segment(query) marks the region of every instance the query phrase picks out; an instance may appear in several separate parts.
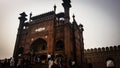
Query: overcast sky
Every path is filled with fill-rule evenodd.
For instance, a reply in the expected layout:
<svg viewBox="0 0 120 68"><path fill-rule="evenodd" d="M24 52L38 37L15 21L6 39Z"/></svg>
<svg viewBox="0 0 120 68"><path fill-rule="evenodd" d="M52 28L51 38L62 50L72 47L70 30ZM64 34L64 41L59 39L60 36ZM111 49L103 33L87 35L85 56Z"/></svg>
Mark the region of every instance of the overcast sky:
<svg viewBox="0 0 120 68"><path fill-rule="evenodd" d="M75 17L78 24L82 23L84 26L84 43L85 49L89 48L93 48L104 47L109 46L120 45L120 0L71 0L72 8L71 6L70 13L71 18L74 13L75 15ZM33 16L41 14L47 12L52 11L53 9L54 4L58 5L57 6L57 13L62 12L64 11L62 5L61 6L62 0L0 0L0 59L5 57L7 58L12 56L16 39L17 31L19 23L19 22L18 18L20 13L25 12L29 15L30 12L34 13L33 14ZM71 20L72 22L72 19Z"/></svg>

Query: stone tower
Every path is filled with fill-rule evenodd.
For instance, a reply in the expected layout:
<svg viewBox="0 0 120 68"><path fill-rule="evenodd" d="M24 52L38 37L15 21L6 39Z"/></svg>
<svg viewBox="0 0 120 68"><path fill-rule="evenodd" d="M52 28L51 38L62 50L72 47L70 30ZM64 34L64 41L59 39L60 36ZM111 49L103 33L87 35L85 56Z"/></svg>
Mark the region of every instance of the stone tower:
<svg viewBox="0 0 120 68"><path fill-rule="evenodd" d="M17 40L16 38L16 43L14 51L14 55L12 55L16 58L20 56L24 58L30 58L30 57L34 59L36 57L40 57L41 59L41 61L43 61L47 60L47 55L49 54L55 57L56 56L58 56L62 58L68 58L66 59L70 61L72 60L76 61L77 65L81 67L82 67L83 55L84 55L83 50L84 50L83 35L83 27L81 23L79 26L75 20L75 16L73 14L73 20L72 24L69 20L70 20L69 10L71 6L71 1L69 0L63 0L63 2L62 4L64 8L64 12L59 13L57 14L55 13L56 9L56 6L54 6L54 10L43 14L31 17L29 22L25 22L26 18L24 17L28 16L24 13L20 14L22 16L18 18L20 19L20 25L18 31Z"/></svg>
<svg viewBox="0 0 120 68"><path fill-rule="evenodd" d="M16 56L20 53L23 53L23 46L21 42L23 34L24 35L26 34L24 33L23 32L26 22L25 24L26 19L27 20L26 16L27 16L25 12L21 13L19 18L20 22L18 30L17 39L16 37L16 42L14 50L14 55L12 56L16 57L18 57ZM19 51L19 52L18 53L18 51Z"/></svg>

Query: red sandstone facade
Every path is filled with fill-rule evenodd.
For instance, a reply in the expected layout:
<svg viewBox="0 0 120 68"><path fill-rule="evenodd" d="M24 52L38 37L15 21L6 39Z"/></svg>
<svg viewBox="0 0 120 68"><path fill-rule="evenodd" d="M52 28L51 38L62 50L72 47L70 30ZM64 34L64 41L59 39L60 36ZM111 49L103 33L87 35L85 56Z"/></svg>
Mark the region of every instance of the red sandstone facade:
<svg viewBox="0 0 120 68"><path fill-rule="evenodd" d="M111 47L113 46L109 47L104 48L106 47L100 48L96 49L98 48L92 49L88 49L84 51L86 62L88 64L86 64L88 68L120 68L120 45L116 46Z"/></svg>
<svg viewBox="0 0 120 68"><path fill-rule="evenodd" d="M64 12L56 14L55 12L56 10L56 6L54 6L54 11L52 11L39 15L31 17L31 13L29 22L26 22L26 16L27 16L24 12L20 14L21 16L19 17L20 21L20 24L18 30L14 52L13 58L18 58L19 56L25 58L30 58L32 55L32 59L34 59L35 56L39 56L43 62L47 60L47 55L50 54L55 56L57 55L61 57L67 58L68 60L70 59L74 59L77 63L78 68L119 68L120 66L120 46L110 47L104 48L92 49L84 50L83 35L83 27L81 23L79 26L75 20L75 16L73 14L73 22L70 22L69 9L71 7L70 0L63 0L63 2L62 4L64 8ZM107 62L108 60L113 61L114 65L115 66L109 67L107 67Z"/></svg>
<svg viewBox="0 0 120 68"><path fill-rule="evenodd" d="M27 20L26 17L27 16L24 12L20 14L21 16L19 17L20 21L20 25L19 25L17 37L14 52L14 57L17 58L20 54L23 57L28 58L32 53L32 55L41 57L43 61L47 60L47 55L50 54L55 56L57 55L61 57L68 58L68 60L70 59L74 59L77 63L78 66L82 67L83 61L84 44L83 43L83 27L81 23L79 26L75 20L75 16L73 14L73 20L72 24L69 20L70 20L69 11L70 6L71 8L70 0L63 0L63 2L62 4L64 8L64 12L56 14L55 12L56 10L56 6L54 6L54 11L50 11L50 12L35 16L31 17L31 13L30 16L30 21L28 22L25 21Z"/></svg>

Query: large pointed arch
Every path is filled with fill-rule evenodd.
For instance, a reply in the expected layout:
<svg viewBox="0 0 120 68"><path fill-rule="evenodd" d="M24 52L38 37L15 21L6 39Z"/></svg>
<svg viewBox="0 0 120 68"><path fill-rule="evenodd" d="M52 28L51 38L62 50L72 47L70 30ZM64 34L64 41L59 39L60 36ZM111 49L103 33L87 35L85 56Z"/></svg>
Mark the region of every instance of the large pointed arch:
<svg viewBox="0 0 120 68"><path fill-rule="evenodd" d="M47 44L46 40L39 38L37 39L36 40L32 42L31 47L31 51L35 53L40 53L42 51L47 50Z"/></svg>

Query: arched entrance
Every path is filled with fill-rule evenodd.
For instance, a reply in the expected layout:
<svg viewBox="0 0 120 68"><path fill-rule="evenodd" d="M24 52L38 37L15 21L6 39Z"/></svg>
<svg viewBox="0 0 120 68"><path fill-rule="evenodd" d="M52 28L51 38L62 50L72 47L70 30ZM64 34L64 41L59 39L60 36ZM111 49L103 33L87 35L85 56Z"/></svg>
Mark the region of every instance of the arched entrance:
<svg viewBox="0 0 120 68"><path fill-rule="evenodd" d="M107 60L106 58L106 68L115 68L115 64L113 59L112 58L108 58Z"/></svg>
<svg viewBox="0 0 120 68"><path fill-rule="evenodd" d="M40 38L34 41L33 42L31 45L31 52L35 53L35 55L39 55L45 53L46 53L47 47L47 42L43 39Z"/></svg>
<svg viewBox="0 0 120 68"><path fill-rule="evenodd" d="M55 48L56 54L55 55L56 59L58 57L62 59L66 57L65 56L64 49L65 49L64 42L63 40L59 40L56 42Z"/></svg>
<svg viewBox="0 0 120 68"><path fill-rule="evenodd" d="M47 44L46 40L40 38L34 41L33 42L31 45L31 52L34 56L31 57L34 59L35 59L37 60L33 62L40 61L38 62L45 63L46 63L47 58L46 54L47 56ZM39 59L40 60L38 60L38 59Z"/></svg>

